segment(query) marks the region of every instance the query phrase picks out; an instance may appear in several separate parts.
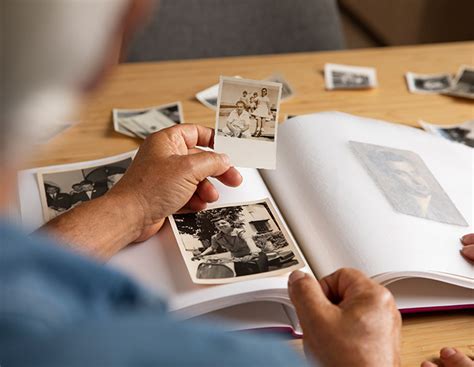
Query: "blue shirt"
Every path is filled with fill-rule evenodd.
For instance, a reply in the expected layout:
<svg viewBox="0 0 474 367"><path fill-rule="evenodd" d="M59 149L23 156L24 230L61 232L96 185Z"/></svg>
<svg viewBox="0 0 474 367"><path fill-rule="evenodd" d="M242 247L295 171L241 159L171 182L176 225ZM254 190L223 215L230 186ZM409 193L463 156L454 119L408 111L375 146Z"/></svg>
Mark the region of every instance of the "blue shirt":
<svg viewBox="0 0 474 367"><path fill-rule="evenodd" d="M136 367L145 366L304 366L304 362L280 341L243 333L226 333L213 325L176 321L167 314L165 304L162 300L153 297L124 275L66 250L45 239L29 237L0 221L0 367L31 366L39 367L130 366Z"/></svg>

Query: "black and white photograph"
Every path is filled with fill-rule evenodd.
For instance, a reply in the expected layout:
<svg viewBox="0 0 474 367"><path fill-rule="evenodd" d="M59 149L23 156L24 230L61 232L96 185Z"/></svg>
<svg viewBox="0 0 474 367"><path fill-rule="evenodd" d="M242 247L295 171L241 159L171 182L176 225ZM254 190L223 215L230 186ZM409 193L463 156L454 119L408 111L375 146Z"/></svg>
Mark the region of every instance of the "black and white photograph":
<svg viewBox="0 0 474 367"><path fill-rule="evenodd" d="M303 267L304 263L293 239L289 234L270 201L266 199L261 201L227 205L189 214L176 214L170 217L171 224L186 265L193 282L205 284L219 284L278 275Z"/></svg>
<svg viewBox="0 0 474 367"><path fill-rule="evenodd" d="M184 122L183 117L182 107L180 102L174 102L169 104L139 109L113 109L113 116L114 130L119 133L132 137L136 137L144 139L149 135L162 129Z"/></svg>
<svg viewBox="0 0 474 367"><path fill-rule="evenodd" d="M352 150L394 209L401 213L438 222L462 226L468 226L467 222L419 155L411 151L364 143L351 141L350 146Z"/></svg>
<svg viewBox="0 0 474 367"><path fill-rule="evenodd" d="M375 68L333 64L327 63L324 67L324 73L326 89L330 90L339 89L362 89L373 88L377 86L377 77Z"/></svg>
<svg viewBox="0 0 474 367"><path fill-rule="evenodd" d="M199 101L205 106L213 110L217 110L217 105L218 97L219 85L218 83L197 93L195 97Z"/></svg>
<svg viewBox="0 0 474 367"><path fill-rule="evenodd" d="M92 166L87 168L64 171L42 171L38 172L37 176L44 218L46 222L84 202L90 201L103 195L117 183L122 177L132 162L132 156L118 161L112 161L104 165Z"/></svg>
<svg viewBox="0 0 474 367"><path fill-rule="evenodd" d="M443 74L418 74L410 72L406 72L405 76L408 88L411 93L428 94L436 94L447 90L451 87L452 79L451 75L447 73Z"/></svg>
<svg viewBox="0 0 474 367"><path fill-rule="evenodd" d="M463 144L472 148L474 148L474 119L460 124L454 125L438 125L429 123L425 121L420 120L419 123L424 130L433 134L455 142Z"/></svg>
<svg viewBox="0 0 474 367"><path fill-rule="evenodd" d="M217 152L229 154L232 164L243 167L274 169L276 164L276 142L278 123L278 118L282 86L280 83L227 77L221 77L220 81L218 103L218 109L216 113L216 128L215 148Z"/></svg>
<svg viewBox="0 0 474 367"><path fill-rule="evenodd" d="M461 66L452 84L452 87L444 93L449 95L467 98L474 99L474 67L468 66Z"/></svg>

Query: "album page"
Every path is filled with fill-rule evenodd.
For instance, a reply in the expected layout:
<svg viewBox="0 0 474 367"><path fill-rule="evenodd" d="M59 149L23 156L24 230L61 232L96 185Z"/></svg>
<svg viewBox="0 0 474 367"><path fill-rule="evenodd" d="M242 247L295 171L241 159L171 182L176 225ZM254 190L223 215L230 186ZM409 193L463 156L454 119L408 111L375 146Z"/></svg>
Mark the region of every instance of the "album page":
<svg viewBox="0 0 474 367"><path fill-rule="evenodd" d="M282 123L277 158L277 169L260 171L278 206L284 215L311 267L318 277L325 276L342 267L356 267L373 277L379 276L382 283L394 278L414 276L441 280L473 288L473 267L459 253L461 236L473 231L473 151L468 147L441 139L414 128L333 112L316 114L296 117Z"/></svg>

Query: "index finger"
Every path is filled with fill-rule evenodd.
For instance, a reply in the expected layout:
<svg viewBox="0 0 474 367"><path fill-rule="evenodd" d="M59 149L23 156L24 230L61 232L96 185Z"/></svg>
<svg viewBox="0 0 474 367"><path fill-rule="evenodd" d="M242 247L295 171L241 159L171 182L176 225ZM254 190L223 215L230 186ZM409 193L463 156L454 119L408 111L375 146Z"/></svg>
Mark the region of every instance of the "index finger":
<svg viewBox="0 0 474 367"><path fill-rule="evenodd" d="M164 130L168 135L171 140L178 138L182 139L189 150L197 146L213 148L214 144L214 129L194 124L180 124Z"/></svg>

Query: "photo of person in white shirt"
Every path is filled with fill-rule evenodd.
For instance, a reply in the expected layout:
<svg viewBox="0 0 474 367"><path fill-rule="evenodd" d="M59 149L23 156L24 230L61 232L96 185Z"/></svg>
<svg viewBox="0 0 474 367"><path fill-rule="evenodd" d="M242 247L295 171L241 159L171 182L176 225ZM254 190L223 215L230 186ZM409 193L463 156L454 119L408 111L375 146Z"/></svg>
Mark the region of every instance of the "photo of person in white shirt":
<svg viewBox="0 0 474 367"><path fill-rule="evenodd" d="M248 131L250 127L250 120L251 116L245 109L245 105L243 101L239 100L236 104L236 108L231 112L227 119L226 124L228 131L229 129L228 135L232 137L244 138L248 136Z"/></svg>

